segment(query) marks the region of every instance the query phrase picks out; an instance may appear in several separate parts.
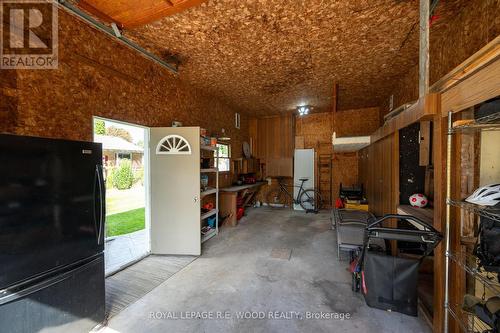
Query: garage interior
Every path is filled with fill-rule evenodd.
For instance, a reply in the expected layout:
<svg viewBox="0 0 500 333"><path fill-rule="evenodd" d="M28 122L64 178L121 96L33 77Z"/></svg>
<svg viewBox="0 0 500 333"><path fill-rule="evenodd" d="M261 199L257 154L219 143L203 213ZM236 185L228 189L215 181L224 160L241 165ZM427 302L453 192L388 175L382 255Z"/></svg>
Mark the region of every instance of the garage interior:
<svg viewBox="0 0 500 333"><path fill-rule="evenodd" d="M500 1L496 0L306 0L231 1L227 0L60 0L51 3L57 14L57 67L48 69L5 68L0 66L0 148L3 161L22 154L22 148L10 149L19 137L94 143L98 121L138 126L146 131L147 140L133 142L142 147L144 217L148 251L112 272L99 272L104 302L90 318L73 303L71 310L57 306L62 315L43 315L51 303L19 292L25 281L10 285L0 278L0 331L19 332L202 332L498 332L500 328L500 250L485 244L500 244L500 201L484 204L465 201L479 188L500 183ZM394 301L384 309L369 303L366 287L370 248L364 246L370 237L381 238L385 228L416 235L423 241L416 245L394 234L379 247L395 266L400 261L418 263L408 294L415 293L411 311L399 311L404 306ZM23 224L14 212L10 179L0 180L0 240L18 237L19 252L26 238L10 232L13 224ZM111 223L101 208L98 242L107 253L119 237L99 234ZM111 174L102 170L109 161L102 157L101 168L106 193L99 198L109 210ZM13 30L3 6L2 35L5 40ZM18 253L0 245L0 260L13 261ZM111 156L115 164L133 154L121 150ZM379 274L399 276L396 268L378 267ZM361 243L347 241L349 228ZM75 187L79 179L74 178L64 186ZM4 161L3 175L13 171ZM39 35L52 38L50 31L42 30ZM384 303L382 295L373 302Z"/></svg>

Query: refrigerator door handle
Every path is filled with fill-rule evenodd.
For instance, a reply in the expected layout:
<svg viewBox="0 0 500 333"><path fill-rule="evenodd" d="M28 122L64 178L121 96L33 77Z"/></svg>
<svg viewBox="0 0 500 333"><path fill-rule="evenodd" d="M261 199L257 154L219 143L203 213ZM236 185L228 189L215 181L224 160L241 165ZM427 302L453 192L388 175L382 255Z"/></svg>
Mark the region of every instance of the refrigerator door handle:
<svg viewBox="0 0 500 333"><path fill-rule="evenodd" d="M99 246L101 243L104 215L104 185L102 173L102 166L100 165L96 165L96 172L99 191L99 224L96 226L98 230L97 231L97 242ZM95 215L94 213L94 217L95 219Z"/></svg>

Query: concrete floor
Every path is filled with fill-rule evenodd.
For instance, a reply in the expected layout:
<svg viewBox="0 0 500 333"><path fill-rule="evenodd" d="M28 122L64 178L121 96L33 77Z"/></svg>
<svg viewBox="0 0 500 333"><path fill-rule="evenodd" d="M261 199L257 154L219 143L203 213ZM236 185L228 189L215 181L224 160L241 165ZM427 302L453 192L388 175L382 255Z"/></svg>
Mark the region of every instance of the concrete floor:
<svg viewBox="0 0 500 333"><path fill-rule="evenodd" d="M421 319L400 314L387 312L367 307L361 295L351 292L351 280L346 261L339 262L336 258L335 234L330 228L330 222L328 213L315 215L283 209L258 208L251 210L237 227L223 228L220 234L204 244L203 255L194 261L148 294L111 319L107 331L124 333L131 332L431 332ZM316 315L336 313L349 314L351 319L307 319L307 311ZM223 317L212 319L185 319L193 314L187 312L198 312L202 316ZM246 315L264 317L259 319L237 318L244 311ZM271 318L269 311L276 312L273 316L281 319Z"/></svg>

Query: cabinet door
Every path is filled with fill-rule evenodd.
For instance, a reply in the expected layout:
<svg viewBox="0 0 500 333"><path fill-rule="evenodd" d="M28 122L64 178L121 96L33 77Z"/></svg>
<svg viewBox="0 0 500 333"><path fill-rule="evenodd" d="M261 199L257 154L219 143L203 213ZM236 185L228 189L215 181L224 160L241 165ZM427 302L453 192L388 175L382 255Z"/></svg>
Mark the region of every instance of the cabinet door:
<svg viewBox="0 0 500 333"><path fill-rule="evenodd" d="M166 128L152 128L150 132L151 206L151 252L155 254L167 254L200 255L201 251L200 216L200 132L198 127L170 127Z"/></svg>
<svg viewBox="0 0 500 333"><path fill-rule="evenodd" d="M8 332L27 333L36 332L51 333L88 332L105 320L105 293L104 260L103 254L96 258L74 269L55 275L19 290L12 294L0 297L0 332Z"/></svg>

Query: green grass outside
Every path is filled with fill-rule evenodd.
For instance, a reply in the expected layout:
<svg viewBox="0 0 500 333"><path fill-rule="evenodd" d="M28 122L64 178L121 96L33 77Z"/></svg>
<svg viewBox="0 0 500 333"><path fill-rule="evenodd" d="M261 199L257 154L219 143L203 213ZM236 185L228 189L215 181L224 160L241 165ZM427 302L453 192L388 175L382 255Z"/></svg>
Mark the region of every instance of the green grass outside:
<svg viewBox="0 0 500 333"><path fill-rule="evenodd" d="M141 208L119 213L106 216L106 231L107 237L122 235L141 230L145 228L145 208Z"/></svg>
<svg viewBox="0 0 500 333"><path fill-rule="evenodd" d="M106 212L110 215L129 211L133 209L137 209L145 206L145 198L144 187L136 186L128 190L106 189Z"/></svg>

